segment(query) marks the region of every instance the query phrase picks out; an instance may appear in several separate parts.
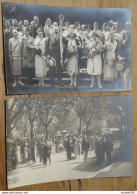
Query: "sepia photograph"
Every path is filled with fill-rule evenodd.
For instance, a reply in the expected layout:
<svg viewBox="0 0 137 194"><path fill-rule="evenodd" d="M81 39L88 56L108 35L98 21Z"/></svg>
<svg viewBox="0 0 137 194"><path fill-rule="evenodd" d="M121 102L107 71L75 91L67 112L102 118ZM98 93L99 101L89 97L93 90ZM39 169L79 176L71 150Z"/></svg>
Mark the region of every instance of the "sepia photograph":
<svg viewBox="0 0 137 194"><path fill-rule="evenodd" d="M29 4L8 3L4 3L2 3L3 25L4 52L5 60L6 88L7 94L21 94L44 93L75 92L90 92L113 91L131 91L131 9L127 8L91 8L57 7L33 5Z"/></svg>
<svg viewBox="0 0 137 194"><path fill-rule="evenodd" d="M133 149L132 144L132 96L76 96L72 97L39 98L6 99L6 139L7 179L8 189L29 185L48 182L77 179L107 177L128 177L132 176L132 153Z"/></svg>

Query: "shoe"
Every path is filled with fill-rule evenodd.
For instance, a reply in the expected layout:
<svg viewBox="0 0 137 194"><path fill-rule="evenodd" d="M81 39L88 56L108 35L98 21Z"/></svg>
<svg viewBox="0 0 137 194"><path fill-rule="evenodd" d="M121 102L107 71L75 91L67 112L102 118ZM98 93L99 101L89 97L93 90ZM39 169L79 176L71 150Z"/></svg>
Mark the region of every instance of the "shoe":
<svg viewBox="0 0 137 194"><path fill-rule="evenodd" d="M102 88L102 85L100 84L97 86L100 88Z"/></svg>
<svg viewBox="0 0 137 194"><path fill-rule="evenodd" d="M73 83L70 83L70 87L74 86L73 85Z"/></svg>
<svg viewBox="0 0 137 194"><path fill-rule="evenodd" d="M13 86L14 88L17 84L16 80L13 84Z"/></svg>
<svg viewBox="0 0 137 194"><path fill-rule="evenodd" d="M93 88L94 84L92 84L91 83L90 88Z"/></svg>
<svg viewBox="0 0 137 194"><path fill-rule="evenodd" d="M23 86L24 86L24 83L20 80L19 79L18 83Z"/></svg>
<svg viewBox="0 0 137 194"><path fill-rule="evenodd" d="M43 83L42 81L41 86L44 86L44 82Z"/></svg>
<svg viewBox="0 0 137 194"><path fill-rule="evenodd" d="M74 83L74 87L77 87L77 83L75 81Z"/></svg>

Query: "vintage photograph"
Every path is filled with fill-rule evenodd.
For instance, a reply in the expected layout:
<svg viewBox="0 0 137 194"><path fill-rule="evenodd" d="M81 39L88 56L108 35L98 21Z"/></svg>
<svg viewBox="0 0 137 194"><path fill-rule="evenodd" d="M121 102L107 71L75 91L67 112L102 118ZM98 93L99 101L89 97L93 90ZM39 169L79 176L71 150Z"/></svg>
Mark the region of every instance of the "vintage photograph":
<svg viewBox="0 0 137 194"><path fill-rule="evenodd" d="M131 9L127 8L85 8L63 7L53 7L24 4L10 3L2 3L3 21L4 52L5 60L6 84L7 94L20 94L43 93L72 92L118 91L131 91Z"/></svg>
<svg viewBox="0 0 137 194"><path fill-rule="evenodd" d="M54 181L89 178L108 177L128 177L132 176L132 96L91 96L83 97L75 96L73 97L40 98L7 99L6 104L6 138L7 160L7 183L9 189L22 186Z"/></svg>

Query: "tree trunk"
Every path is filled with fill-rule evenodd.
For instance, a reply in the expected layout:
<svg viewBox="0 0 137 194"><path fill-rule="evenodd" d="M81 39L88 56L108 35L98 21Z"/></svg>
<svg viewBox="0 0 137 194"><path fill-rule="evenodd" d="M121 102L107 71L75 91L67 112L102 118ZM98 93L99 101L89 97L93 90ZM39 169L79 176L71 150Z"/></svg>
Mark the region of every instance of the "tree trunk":
<svg viewBox="0 0 137 194"><path fill-rule="evenodd" d="M81 133L81 129L82 119L80 115L80 119L79 132L79 136Z"/></svg>

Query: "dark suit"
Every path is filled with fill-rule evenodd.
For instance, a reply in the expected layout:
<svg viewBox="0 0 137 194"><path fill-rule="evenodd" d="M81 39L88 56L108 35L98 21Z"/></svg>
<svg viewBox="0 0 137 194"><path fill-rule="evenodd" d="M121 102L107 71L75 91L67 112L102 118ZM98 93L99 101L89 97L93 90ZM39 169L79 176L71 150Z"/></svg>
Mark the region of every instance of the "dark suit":
<svg viewBox="0 0 137 194"><path fill-rule="evenodd" d="M47 46L47 54L54 58L56 62L56 73L57 79L59 83L60 85L62 81L62 66L60 60L61 60L60 51L60 39L59 34L57 38L55 38L55 35L52 35L52 36L48 38L46 48Z"/></svg>

